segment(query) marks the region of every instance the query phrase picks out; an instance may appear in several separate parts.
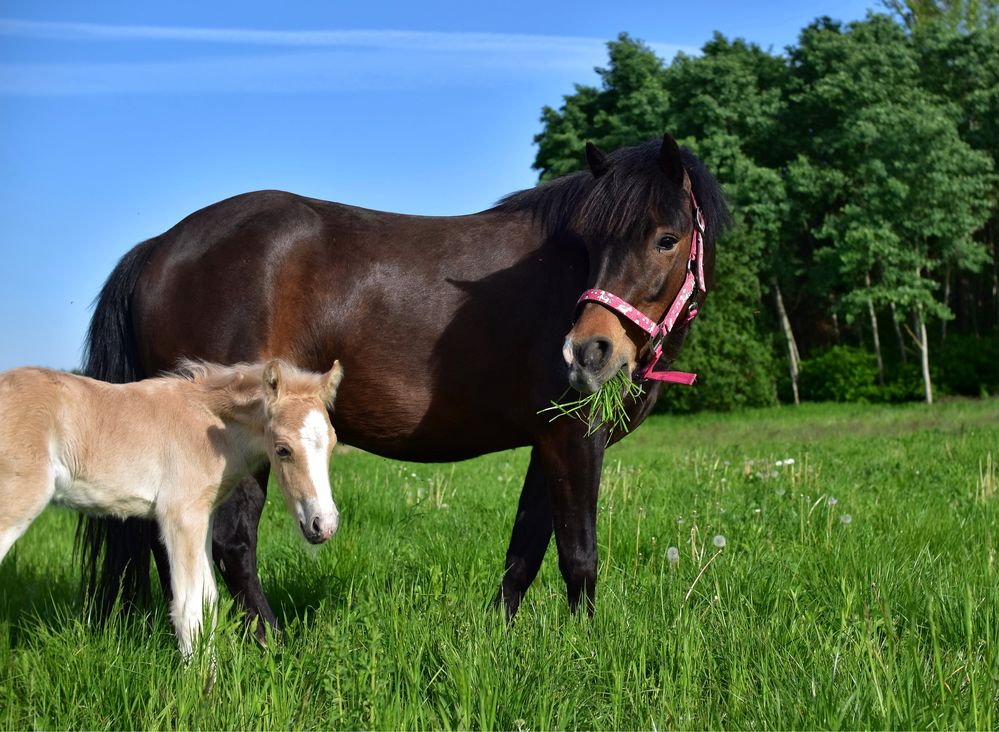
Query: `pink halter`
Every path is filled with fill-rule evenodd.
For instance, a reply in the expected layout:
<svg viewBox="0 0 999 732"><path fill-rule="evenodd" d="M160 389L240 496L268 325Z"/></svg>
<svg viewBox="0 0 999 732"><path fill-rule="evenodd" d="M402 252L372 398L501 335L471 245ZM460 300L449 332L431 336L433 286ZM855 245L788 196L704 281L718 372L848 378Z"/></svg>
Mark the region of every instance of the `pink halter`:
<svg viewBox="0 0 999 732"><path fill-rule="evenodd" d="M660 358L667 338L672 331L682 311L687 307L687 315L683 323L690 322L697 314L696 300L692 300L698 291L706 292L703 258L703 239L705 224L702 212L691 191L691 199L694 216L694 224L685 280L670 307L658 324L621 298L603 289L590 289L584 292L577 302L577 308L585 302L598 303L627 318L650 336L650 358L647 365L640 374L639 378L693 386L697 378L696 374L670 370L657 372L653 370Z"/></svg>

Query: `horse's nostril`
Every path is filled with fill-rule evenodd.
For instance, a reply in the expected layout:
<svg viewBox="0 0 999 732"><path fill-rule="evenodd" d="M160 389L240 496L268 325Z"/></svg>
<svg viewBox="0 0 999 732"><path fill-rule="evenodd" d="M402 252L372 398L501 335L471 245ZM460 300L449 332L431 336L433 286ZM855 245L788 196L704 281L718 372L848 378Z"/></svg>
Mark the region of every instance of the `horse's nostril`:
<svg viewBox="0 0 999 732"><path fill-rule="evenodd" d="M312 525L312 530L314 534L320 534L322 531L320 516L316 516L313 521L311 527Z"/></svg>
<svg viewBox="0 0 999 732"><path fill-rule="evenodd" d="M584 368L592 372L600 371L609 361L613 349L613 345L610 339L602 336L597 336L588 340L577 349L577 360Z"/></svg>

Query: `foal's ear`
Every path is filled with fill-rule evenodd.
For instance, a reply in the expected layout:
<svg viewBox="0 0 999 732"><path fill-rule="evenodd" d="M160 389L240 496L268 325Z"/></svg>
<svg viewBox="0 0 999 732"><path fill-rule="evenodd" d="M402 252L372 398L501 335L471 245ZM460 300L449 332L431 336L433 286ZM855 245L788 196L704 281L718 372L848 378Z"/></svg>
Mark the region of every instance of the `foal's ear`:
<svg viewBox="0 0 999 732"><path fill-rule="evenodd" d="M332 407L335 400L339 385L343 377L343 369L339 360L335 360L331 370L323 376L321 384L321 397L323 401L328 407Z"/></svg>
<svg viewBox="0 0 999 732"><path fill-rule="evenodd" d="M599 178L608 171L609 167L606 154L591 142L587 141L585 148L585 152L588 165L594 177Z"/></svg>
<svg viewBox="0 0 999 732"><path fill-rule="evenodd" d="M660 150L658 162L661 170L678 189L684 186L686 174L683 165L680 149L674 138L668 133L664 135Z"/></svg>
<svg viewBox="0 0 999 732"><path fill-rule="evenodd" d="M262 379L262 386L266 403L269 407L281 397L283 385L280 365L279 361L275 359L268 362L264 368Z"/></svg>

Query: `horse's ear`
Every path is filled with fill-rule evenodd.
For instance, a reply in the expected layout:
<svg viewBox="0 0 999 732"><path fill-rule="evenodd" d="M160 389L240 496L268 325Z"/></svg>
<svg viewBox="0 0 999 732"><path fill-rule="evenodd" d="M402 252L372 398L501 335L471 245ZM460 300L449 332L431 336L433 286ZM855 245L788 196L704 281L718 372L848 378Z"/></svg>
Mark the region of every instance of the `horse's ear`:
<svg viewBox="0 0 999 732"><path fill-rule="evenodd" d="M660 169L677 188L683 188L685 181L685 171L683 165L680 149L674 138L667 133L663 138L658 161Z"/></svg>
<svg viewBox="0 0 999 732"><path fill-rule="evenodd" d="M594 144L588 141L585 147L585 152L588 165L594 177L598 178L605 174L609 168L607 160L607 155Z"/></svg>
<svg viewBox="0 0 999 732"><path fill-rule="evenodd" d="M323 401L328 407L332 407L335 400L339 385L343 377L343 369L339 360L335 360L331 369L323 377L321 387L321 397Z"/></svg>
<svg viewBox="0 0 999 732"><path fill-rule="evenodd" d="M279 361L275 359L268 362L264 368L262 380L262 386L266 403L268 407L272 406L281 396L283 384L281 370Z"/></svg>

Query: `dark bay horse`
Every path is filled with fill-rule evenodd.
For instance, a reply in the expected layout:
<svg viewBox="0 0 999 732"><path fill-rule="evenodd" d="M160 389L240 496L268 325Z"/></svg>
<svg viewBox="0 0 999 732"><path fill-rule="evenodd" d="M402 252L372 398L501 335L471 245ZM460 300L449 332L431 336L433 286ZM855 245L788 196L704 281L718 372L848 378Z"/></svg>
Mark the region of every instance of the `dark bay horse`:
<svg viewBox="0 0 999 732"><path fill-rule="evenodd" d="M597 569L597 496L605 445L622 435L590 434L582 422L537 415L570 386L591 392L623 368L637 375L651 360L647 334L599 302L575 303L586 288L602 288L618 295L653 319L659 319L678 295L686 275L695 229L694 198L704 216L702 284L685 308L699 307L712 278L716 237L728 219L722 191L700 161L668 137L606 154L587 144L588 169L508 196L492 209L461 217L422 217L374 211L270 190L237 196L195 212L162 235L135 246L116 266L98 297L88 335L85 373L119 383L155 375L187 357L225 363L282 358L308 370L325 371L339 357L346 373L331 420L341 441L386 457L415 461L455 461L518 446L533 447L496 600L513 617L554 535L570 607L593 609ZM168 569L153 527L138 520L87 519L82 532L84 583L97 610L107 615L119 590L126 605L148 598L150 549L163 579ZM277 623L260 586L256 563L257 528L269 475L266 465L217 511L212 551L225 582L249 617ZM661 384L647 381L645 396L632 408L632 426L637 426L654 406ZM666 344L663 359L675 359L690 323L685 318Z"/></svg>

